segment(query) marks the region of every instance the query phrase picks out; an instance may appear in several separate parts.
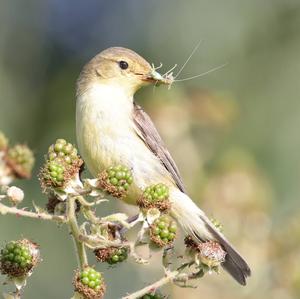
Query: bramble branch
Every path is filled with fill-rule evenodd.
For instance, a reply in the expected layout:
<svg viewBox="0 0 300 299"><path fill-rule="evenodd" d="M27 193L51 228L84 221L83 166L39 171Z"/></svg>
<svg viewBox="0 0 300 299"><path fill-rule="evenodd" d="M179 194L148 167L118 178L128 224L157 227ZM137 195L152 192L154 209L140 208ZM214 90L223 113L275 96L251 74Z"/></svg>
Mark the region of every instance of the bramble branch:
<svg viewBox="0 0 300 299"><path fill-rule="evenodd" d="M122 297L122 299L134 299L141 298L146 294L151 293L156 290L165 285L173 281L179 273L178 271L174 271L167 274L167 275L154 283L149 285L144 288L129 295Z"/></svg>
<svg viewBox="0 0 300 299"><path fill-rule="evenodd" d="M69 197L67 202L66 205L66 209L67 217L68 221L67 221L71 234L73 238L76 249L78 259L78 263L81 270L88 266L88 262L84 243L80 240L79 235L80 237L80 232L77 221L75 213L76 208L75 205L75 199L77 199L73 197Z"/></svg>
<svg viewBox="0 0 300 299"><path fill-rule="evenodd" d="M40 213L29 211L23 209L19 209L15 207L9 207L1 203L0 204L0 214L3 215L9 214L14 215L16 215L18 217L28 217L30 218L43 220L52 221L60 223L65 223L67 220L65 216L52 215L47 213Z"/></svg>
<svg viewBox="0 0 300 299"><path fill-rule="evenodd" d="M137 264L146 264L150 262L137 254L137 247L141 245L148 245L150 252L154 248L164 250L162 258L162 267L166 275L153 283L131 294L126 295L121 299L139 299L150 298L161 299L166 298L158 293L159 288L169 283L175 284L181 287L186 287L189 280L201 278L208 271L217 270L223 260L222 249L211 242L202 243L201 247L190 238L185 239L186 250L183 255L188 261L176 268L170 260L179 260L170 249L177 235L177 224L170 214L169 188L163 184L152 185L142 190L137 202L140 209L139 215L131 217L123 213L115 213L101 217L97 215L96 210L101 204L107 201L106 195L121 199L125 197L133 182L131 170L121 165L113 166L105 170L95 179L81 180L79 173L82 169L83 162L74 146L63 139L59 139L50 146L44 164L39 174L42 190L48 199L45 211L34 204L35 212L16 207L21 204L25 194L20 188L7 186L16 178L26 178L30 177L34 159L32 153L26 146L20 145L10 148L3 138L0 133L0 215L12 215L40 220L52 221L60 224L64 224L68 227L74 242L78 265L73 281L74 291L74 298L95 299L103 299L106 287L102 273L98 272L88 259L87 250L92 250L97 261L111 265L116 265L124 261L128 258L132 258ZM9 277L18 290L23 289L29 276L40 261L38 245L26 239L9 242L1 251L0 258L0 271ZM142 224L138 234L131 240L127 240L126 233L138 224ZM21 299L21 295L7 294L5 298ZM195 272L189 273L192 265ZM212 250L219 250L217 255ZM80 224L80 218L85 220ZM222 257L216 260L216 256Z"/></svg>

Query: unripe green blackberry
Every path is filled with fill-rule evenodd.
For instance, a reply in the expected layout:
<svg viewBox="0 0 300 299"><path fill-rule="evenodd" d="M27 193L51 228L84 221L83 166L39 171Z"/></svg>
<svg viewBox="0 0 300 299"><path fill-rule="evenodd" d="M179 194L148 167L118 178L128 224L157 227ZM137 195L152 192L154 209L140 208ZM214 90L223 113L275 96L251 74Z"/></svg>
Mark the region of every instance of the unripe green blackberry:
<svg viewBox="0 0 300 299"><path fill-rule="evenodd" d="M56 160L52 160L47 163L47 167L49 178L49 179L54 187L59 187L63 186L65 179L65 175L64 177L66 166L62 161Z"/></svg>
<svg viewBox="0 0 300 299"><path fill-rule="evenodd" d="M65 188L70 181L78 175L81 166L83 162L80 158L70 164L68 164L64 158L54 158L56 159L46 161L40 172L39 177L41 184L43 190L45 191L49 188L57 188L61 189Z"/></svg>
<svg viewBox="0 0 300 299"><path fill-rule="evenodd" d="M32 151L25 145L18 144L8 150L6 157L7 164L10 166L16 176L20 178L30 178L32 170L35 160Z"/></svg>
<svg viewBox="0 0 300 299"><path fill-rule="evenodd" d="M175 240L177 231L177 226L176 222L166 215L163 215L154 221L150 228L150 237L153 242L157 245L161 247L171 243Z"/></svg>
<svg viewBox="0 0 300 299"><path fill-rule="evenodd" d="M9 242L1 251L1 265L0 267L2 274L8 275L10 277L19 277L24 276L30 272L37 264L39 261L39 252L38 245L26 239L21 240Z"/></svg>
<svg viewBox="0 0 300 299"><path fill-rule="evenodd" d="M90 267L86 267L82 272L77 271L74 279L73 282L74 287L76 292L80 293L84 298L89 299L102 299L105 292L106 287L101 273Z"/></svg>
<svg viewBox="0 0 300 299"><path fill-rule="evenodd" d="M5 151L7 149L8 145L8 140L7 138L1 130L0 132L0 151Z"/></svg>
<svg viewBox="0 0 300 299"><path fill-rule="evenodd" d="M89 287L89 288L97 290L101 285L103 279L101 273L92 268L88 268L86 269L80 273L80 279L81 283Z"/></svg>
<svg viewBox="0 0 300 299"><path fill-rule="evenodd" d="M131 172L127 167L120 165L112 167L111 167L101 173L99 177L99 184L101 188L115 197L119 197L120 198L126 195L127 192L129 188L133 181L132 173Z"/></svg>
<svg viewBox="0 0 300 299"><path fill-rule="evenodd" d="M71 165L77 162L78 158L79 160L80 158L77 153L77 149L70 143L69 143L64 139L57 139L55 143L50 146L48 152L48 159L51 161L56 159L59 158L63 160L68 164Z"/></svg>
<svg viewBox="0 0 300 299"><path fill-rule="evenodd" d="M122 262L126 260L128 256L128 249L125 247L115 248L117 247L108 247L110 248L95 249L94 252L96 257L98 261L102 262L106 262L111 265L113 265Z"/></svg>
<svg viewBox="0 0 300 299"><path fill-rule="evenodd" d="M67 164L64 160L57 158L57 159L49 161L47 161L43 167L40 172L39 178L43 189L46 189L47 187L60 188L65 186L65 185L72 177L75 173L73 172L77 170L72 168L72 166Z"/></svg>
<svg viewBox="0 0 300 299"><path fill-rule="evenodd" d="M147 187L144 191L142 195L137 201L138 206L143 209L145 209L156 208L162 212L168 211L171 207L169 199L169 187L164 184L161 183L153 185Z"/></svg>
<svg viewBox="0 0 300 299"><path fill-rule="evenodd" d="M169 196L169 188L165 185L161 183L155 185L153 185L146 188L143 194L145 198L146 198L150 201L154 201L152 202L158 201L162 201L168 198Z"/></svg>

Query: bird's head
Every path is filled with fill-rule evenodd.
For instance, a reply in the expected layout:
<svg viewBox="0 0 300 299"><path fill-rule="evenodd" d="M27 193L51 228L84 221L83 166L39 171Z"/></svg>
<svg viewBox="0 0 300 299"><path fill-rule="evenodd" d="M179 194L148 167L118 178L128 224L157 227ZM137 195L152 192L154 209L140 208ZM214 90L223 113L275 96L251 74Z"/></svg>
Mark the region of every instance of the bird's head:
<svg viewBox="0 0 300 299"><path fill-rule="evenodd" d="M171 83L169 79L162 76L143 58L132 50L120 47L111 47L101 52L86 64L83 69L78 80L77 92L80 93L87 89L90 83L108 84L112 84L125 89L125 91L132 95L142 86L150 83L159 84L169 84Z"/></svg>

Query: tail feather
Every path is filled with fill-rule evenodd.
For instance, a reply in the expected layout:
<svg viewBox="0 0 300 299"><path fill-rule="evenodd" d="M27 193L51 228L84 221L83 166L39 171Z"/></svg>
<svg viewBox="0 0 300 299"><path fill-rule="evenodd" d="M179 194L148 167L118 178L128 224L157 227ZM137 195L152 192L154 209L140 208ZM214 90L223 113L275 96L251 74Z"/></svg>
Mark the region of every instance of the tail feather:
<svg viewBox="0 0 300 299"><path fill-rule="evenodd" d="M222 263L222 267L239 283L244 286L247 284L246 279L248 276L233 260L231 256L227 254L226 257L226 259L224 263Z"/></svg>
<svg viewBox="0 0 300 299"><path fill-rule="evenodd" d="M206 216L188 196L178 190L173 190L171 195L172 205L172 213L174 217L178 219L184 230L200 242L204 242L207 240L215 240L220 243L226 252L225 262L221 264L225 270L239 283L242 285L246 285L246 278L251 275L251 271L248 265L238 252L216 228Z"/></svg>

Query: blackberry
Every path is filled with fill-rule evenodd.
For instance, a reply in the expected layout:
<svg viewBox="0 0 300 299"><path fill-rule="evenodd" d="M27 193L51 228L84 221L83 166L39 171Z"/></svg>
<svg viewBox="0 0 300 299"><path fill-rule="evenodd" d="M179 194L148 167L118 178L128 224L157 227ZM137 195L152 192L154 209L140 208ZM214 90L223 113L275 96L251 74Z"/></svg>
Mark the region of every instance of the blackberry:
<svg viewBox="0 0 300 299"><path fill-rule="evenodd" d="M137 203L140 208L145 209L156 208L162 212L165 212L169 210L171 206L169 199L169 187L161 183L158 184L152 185L147 187L144 191L142 195L137 201Z"/></svg>
<svg viewBox="0 0 300 299"><path fill-rule="evenodd" d="M63 186L65 179L64 175L65 173L65 164L58 160L52 160L54 161L50 161L47 163L48 177L51 182L51 184L55 187L59 186Z"/></svg>
<svg viewBox="0 0 300 299"><path fill-rule="evenodd" d="M99 179L99 183L100 187L110 194L114 196L114 197L118 197L120 198L125 196L129 188L133 181L132 173L131 172L127 167L120 165L112 167L111 167L101 173Z"/></svg>
<svg viewBox="0 0 300 299"><path fill-rule="evenodd" d="M49 147L48 154L46 161L43 167L40 172L39 178L44 192L49 188L58 188L63 189L68 183L71 179L75 178L77 174L79 174L81 167L83 163L82 159L78 156L76 148L70 143L63 139L57 139L56 142Z"/></svg>
<svg viewBox="0 0 300 299"><path fill-rule="evenodd" d="M105 285L102 274L89 266L82 271L81 272L77 271L73 282L75 290L76 291L88 299L102 299L105 291Z"/></svg>
<svg viewBox="0 0 300 299"><path fill-rule="evenodd" d="M177 230L177 226L176 222L166 215L163 215L154 221L150 228L150 237L153 242L160 247L162 247L173 242L175 239Z"/></svg>
<svg viewBox="0 0 300 299"><path fill-rule="evenodd" d="M20 277L25 275L38 263L39 259L39 253L38 246L26 239L22 240L9 242L1 251L1 267L0 267L2 274L5 274L11 277Z"/></svg>
<svg viewBox="0 0 300 299"><path fill-rule="evenodd" d="M35 160L32 152L29 148L28 146L24 145L18 144L8 150L6 157L7 164L8 164L16 176L20 178L29 178L31 177L31 173L34 165Z"/></svg>
<svg viewBox="0 0 300 299"><path fill-rule="evenodd" d="M52 161L58 158L64 160L67 164L71 165L77 162L80 158L78 155L77 150L71 143L69 143L64 139L57 139L55 143L50 146L48 152L48 158L51 162Z"/></svg>
<svg viewBox="0 0 300 299"><path fill-rule="evenodd" d="M117 247L108 247L110 248L96 249L95 248L94 252L98 261L102 262L106 262L111 265L113 265L122 262L126 260L128 256L128 249L125 247L115 248Z"/></svg>
<svg viewBox="0 0 300 299"><path fill-rule="evenodd" d="M143 194L143 196L149 200L150 201L154 202L158 201L162 201L168 199L169 195L169 190L167 186L163 184L159 183L160 184L153 185L146 188Z"/></svg>
<svg viewBox="0 0 300 299"><path fill-rule="evenodd" d="M57 159L50 161L46 161L46 162L40 172L39 177L41 184L42 188L45 190L50 187L51 188L63 188L70 180L75 175L78 170L77 168L67 164L63 159L57 158Z"/></svg>

